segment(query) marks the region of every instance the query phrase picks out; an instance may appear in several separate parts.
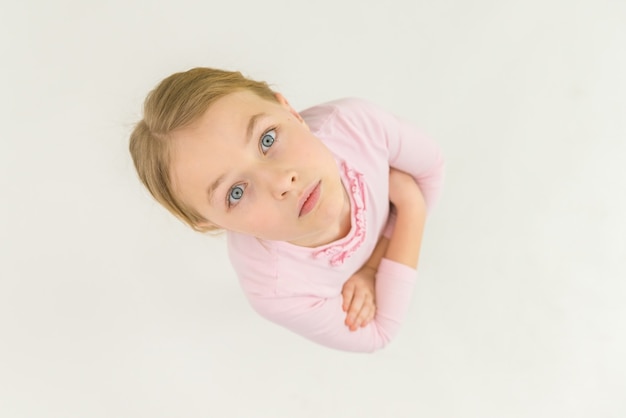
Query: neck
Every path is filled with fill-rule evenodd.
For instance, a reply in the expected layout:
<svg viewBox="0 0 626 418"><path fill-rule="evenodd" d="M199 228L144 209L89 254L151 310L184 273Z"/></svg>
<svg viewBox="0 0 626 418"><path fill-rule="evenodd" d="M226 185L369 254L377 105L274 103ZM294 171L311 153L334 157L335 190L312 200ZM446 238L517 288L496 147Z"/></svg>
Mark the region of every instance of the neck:
<svg viewBox="0 0 626 418"><path fill-rule="evenodd" d="M351 226L351 207L350 198L346 190L342 184L343 200L343 205L340 216L338 217L337 221L333 227L329 228L327 236L323 237L315 246L318 246L327 244L345 237L350 232Z"/></svg>
<svg viewBox="0 0 626 418"><path fill-rule="evenodd" d="M337 236L334 240L340 239L346 236L349 232L351 228L351 207L350 198L344 186L343 188L344 204L341 215L339 218L339 230Z"/></svg>

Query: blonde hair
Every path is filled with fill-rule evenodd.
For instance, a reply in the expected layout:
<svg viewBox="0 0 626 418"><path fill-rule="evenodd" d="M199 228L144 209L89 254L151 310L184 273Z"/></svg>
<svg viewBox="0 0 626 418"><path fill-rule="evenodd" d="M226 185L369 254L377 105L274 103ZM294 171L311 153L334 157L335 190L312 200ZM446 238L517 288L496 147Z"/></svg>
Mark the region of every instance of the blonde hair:
<svg viewBox="0 0 626 418"><path fill-rule="evenodd" d="M262 98L276 102L277 98L267 83L255 81L244 77L240 72L233 72L209 68L195 68L188 71L176 73L166 78L153 90L147 96L144 103L143 119L137 123L130 137L129 149L139 178L155 199L174 215L198 232L206 232L219 229L174 194L169 174L170 152L169 144L172 132L190 125L206 112L210 105L223 96L241 90L250 90Z"/></svg>

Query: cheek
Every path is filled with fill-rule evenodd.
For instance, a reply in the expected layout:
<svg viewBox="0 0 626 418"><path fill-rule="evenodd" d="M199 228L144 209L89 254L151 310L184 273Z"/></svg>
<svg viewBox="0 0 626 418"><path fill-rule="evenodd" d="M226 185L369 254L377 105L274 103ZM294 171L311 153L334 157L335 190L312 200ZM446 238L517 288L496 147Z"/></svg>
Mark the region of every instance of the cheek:
<svg viewBox="0 0 626 418"><path fill-rule="evenodd" d="M305 136L298 140L296 144L292 147L291 152L292 157L297 159L303 162L307 165L311 163L318 163L321 156L323 156L323 149L321 145L316 138L312 138Z"/></svg>
<svg viewBox="0 0 626 418"><path fill-rule="evenodd" d="M254 236L258 236L264 238L275 239L280 228L280 220L273 216L264 216L258 216L252 219L248 219L245 226L245 232L249 234Z"/></svg>
<svg viewBox="0 0 626 418"><path fill-rule="evenodd" d="M276 223L276 219L275 212L265 207L261 204L257 204L254 208L252 212L247 213L241 220L244 225L249 229L256 231L260 231L265 230L272 229Z"/></svg>

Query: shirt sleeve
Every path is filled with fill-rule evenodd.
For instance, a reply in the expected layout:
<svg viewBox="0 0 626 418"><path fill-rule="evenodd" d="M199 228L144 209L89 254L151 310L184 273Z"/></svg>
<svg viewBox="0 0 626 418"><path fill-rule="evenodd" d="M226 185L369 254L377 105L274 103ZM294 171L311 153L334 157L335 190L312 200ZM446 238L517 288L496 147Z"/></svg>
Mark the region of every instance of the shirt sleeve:
<svg viewBox="0 0 626 418"><path fill-rule="evenodd" d="M444 179L445 166L442 152L437 143L410 123L367 101L360 99L351 98L342 100L341 112L361 131L362 140L379 141L385 141L389 166L411 174L418 184L426 202L429 212L434 207L440 196Z"/></svg>
<svg viewBox="0 0 626 418"><path fill-rule="evenodd" d="M416 279L416 270L387 259L382 259L376 278L376 302L377 310L374 319L366 326L351 332L344 322L346 314L342 309L342 295L325 298L313 295L307 296L263 297L247 294L251 305L261 316L310 340L328 347L345 351L362 352L372 352L385 346L395 337L407 313Z"/></svg>
<svg viewBox="0 0 626 418"><path fill-rule="evenodd" d="M360 130L361 140L385 142L389 167L395 168L410 174L416 181L423 195L429 214L440 198L445 176L445 163L442 152L437 143L411 123L396 116L376 105L362 99L350 98L342 99L340 107L344 117L350 120L355 129ZM395 211L391 210L383 235L389 239L395 225Z"/></svg>

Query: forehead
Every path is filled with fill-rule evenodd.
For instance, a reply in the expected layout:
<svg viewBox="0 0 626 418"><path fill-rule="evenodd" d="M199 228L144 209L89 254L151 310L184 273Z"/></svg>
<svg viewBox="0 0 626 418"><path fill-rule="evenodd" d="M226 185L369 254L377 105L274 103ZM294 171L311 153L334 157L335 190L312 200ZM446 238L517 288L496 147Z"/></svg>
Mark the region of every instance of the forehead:
<svg viewBox="0 0 626 418"><path fill-rule="evenodd" d="M188 126L178 129L171 134L173 148L177 148L183 143L193 138L206 139L218 134L223 140L227 139L232 140L231 136L235 135L240 136L245 133L245 128L251 116L260 112L265 113L271 113L276 111L276 104L264 99L249 91L245 90L228 94L218 99L208 107L204 113Z"/></svg>
<svg viewBox="0 0 626 418"><path fill-rule="evenodd" d="M199 128L205 129L230 127L233 128L240 128L238 124L246 124L251 115L260 112L265 112L270 113L277 110L277 103L269 101L248 90L242 90L225 95L218 99L208 107L208 109L188 128L181 130L181 134L186 131L193 131Z"/></svg>

